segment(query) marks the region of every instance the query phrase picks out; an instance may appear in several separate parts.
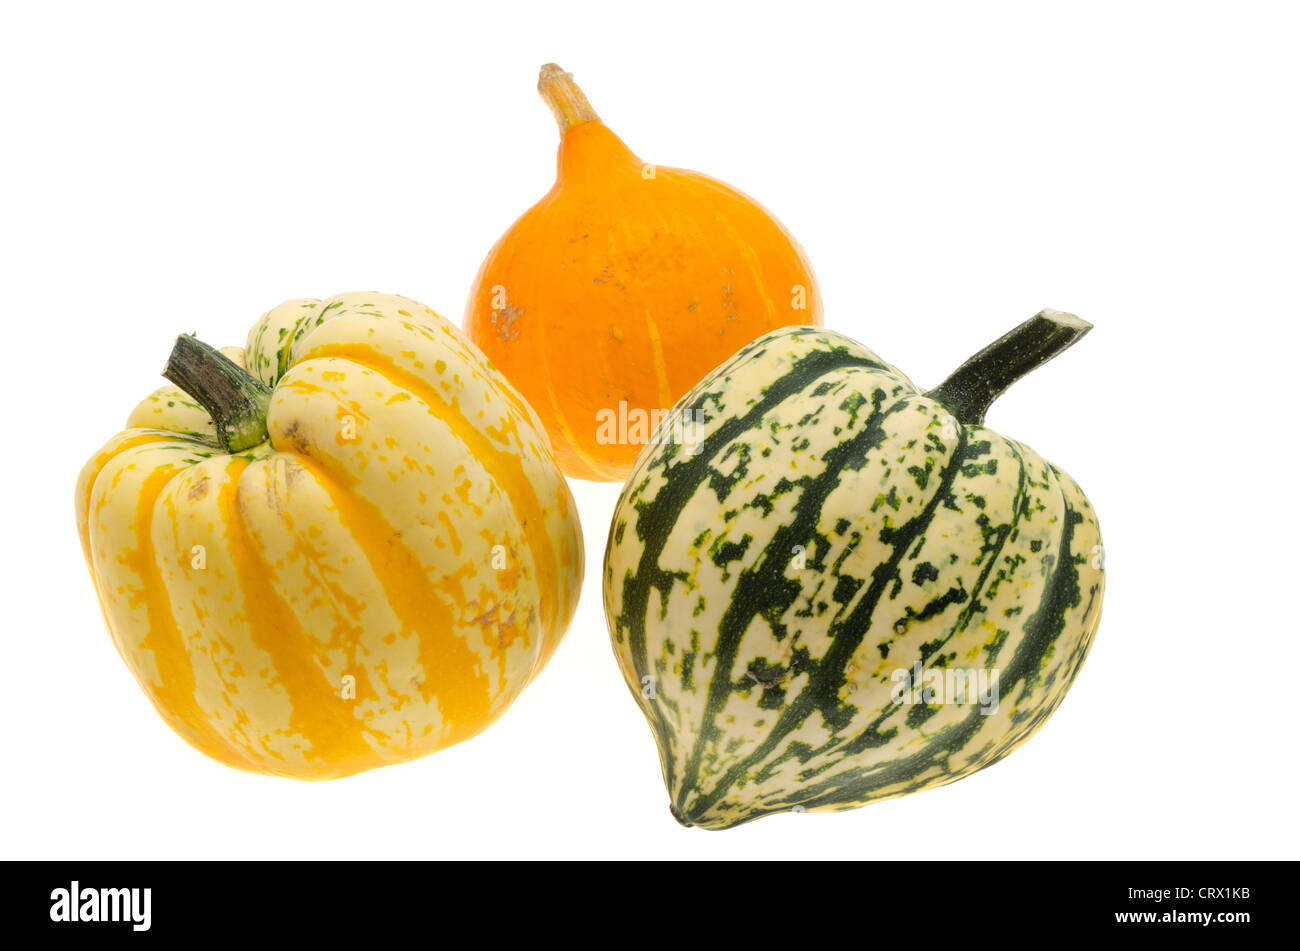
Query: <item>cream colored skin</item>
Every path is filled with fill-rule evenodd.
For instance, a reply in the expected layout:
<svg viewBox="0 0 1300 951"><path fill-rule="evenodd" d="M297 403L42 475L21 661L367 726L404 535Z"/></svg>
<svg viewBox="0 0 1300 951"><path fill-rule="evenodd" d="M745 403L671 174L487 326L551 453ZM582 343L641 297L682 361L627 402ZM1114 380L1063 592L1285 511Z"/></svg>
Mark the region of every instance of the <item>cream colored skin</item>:
<svg viewBox="0 0 1300 951"><path fill-rule="evenodd" d="M419 303L390 295L362 293L284 303L266 314L250 332L246 348L223 351L273 388L267 420L270 440L243 453L228 455L213 445L214 427L205 410L172 386L159 390L133 410L127 427L85 466L77 486L77 521L102 610L118 650L164 719L192 745L231 766L303 779L325 779L421 756L477 733L500 715L552 654L574 613L583 571L581 534L574 504L536 415L454 326Z"/></svg>
<svg viewBox="0 0 1300 951"><path fill-rule="evenodd" d="M642 453L613 518L617 530L606 553L605 602L614 648L625 678L655 731L674 809L695 825L713 829L790 808L836 811L954 781L1003 757L1033 734L1063 699L1097 630L1104 586L1100 530L1092 506L1072 478L1027 447L982 426L959 426L949 413L863 346L830 331L798 330L770 334L701 382L680 406L708 394L708 418L693 435L701 445L726 422L745 413L771 384L813 350L843 348L882 368L849 367L818 375L731 442L709 449L710 469L719 479L739 474L738 444L748 447L747 468L722 501L708 478L688 494L676 493L671 526L649 525L648 533L669 531L655 566L669 578L667 592L652 588L647 610L628 617L623 579L645 571L638 507L651 505L689 457L668 446L669 429L661 430ZM919 661L930 672L942 656L952 669L1006 673L1026 637L1026 621L1043 603L1069 511L1077 516L1069 544L1079 583L1079 599L1065 610L1061 632L1029 677L1001 687L996 707L981 716L977 697L943 703L921 724L908 721L914 704L894 702L895 674ZM845 670L837 698L846 722L836 731L815 711L764 752L783 711L809 684L813 666L827 656L838 629L868 595L875 571L895 554L880 534L921 515L944 468L953 458L964 430L966 444L989 444L952 482L952 505L939 505L921 538L907 546ZM799 593L779 618L788 635L779 640L763 615L752 617L728 670L718 670L719 635L743 574L774 560ZM769 547L779 526L791 524L807 483L827 469L826 451L855 436L872 420L871 393L882 390L883 439L866 452L864 465L844 467L817 510L815 536L795 538L805 557ZM979 518L1014 527L990 566ZM781 669L765 679L785 697L781 707L761 706L765 691L748 671ZM719 675L732 685L715 717L709 714L709 687ZM643 624L648 670L639 668L628 632ZM742 556L717 564L717 545L740 543L751 538ZM952 751L939 751L975 715L979 727ZM952 590L966 598L926 615L926 606ZM842 604L833 595L841 579L861 583ZM911 467L932 471L927 490L910 481ZM878 739L849 754L845 749L868 732ZM858 392L867 400L849 412L841 401ZM808 650L812 663L791 666L795 649ZM718 731L700 744L704 723ZM698 772L690 782L692 756L699 756ZM736 782L722 782L734 770L744 770ZM750 500L769 498L770 510Z"/></svg>

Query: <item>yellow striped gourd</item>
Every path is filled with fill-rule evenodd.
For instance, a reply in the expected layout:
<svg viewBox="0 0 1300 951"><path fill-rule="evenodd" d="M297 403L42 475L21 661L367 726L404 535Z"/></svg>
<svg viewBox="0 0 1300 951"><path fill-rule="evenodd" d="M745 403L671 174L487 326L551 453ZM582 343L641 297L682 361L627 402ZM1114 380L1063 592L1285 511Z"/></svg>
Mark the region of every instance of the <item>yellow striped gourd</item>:
<svg viewBox="0 0 1300 951"><path fill-rule="evenodd" d="M575 506L535 413L457 329L422 304L392 295L360 293L281 304L256 323L244 347L216 351L190 337L180 337L165 374L175 384L149 396L81 473L75 499L82 544L108 628L123 659L168 725L199 750L233 767L304 779L327 779L417 757L472 736L497 718L552 655L574 612L584 556Z"/></svg>

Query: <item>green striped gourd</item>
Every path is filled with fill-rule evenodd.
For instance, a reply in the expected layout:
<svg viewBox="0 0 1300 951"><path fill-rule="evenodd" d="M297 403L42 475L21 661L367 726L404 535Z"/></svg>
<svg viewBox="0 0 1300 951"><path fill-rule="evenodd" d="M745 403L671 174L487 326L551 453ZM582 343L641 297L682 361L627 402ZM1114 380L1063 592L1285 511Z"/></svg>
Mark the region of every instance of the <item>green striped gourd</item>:
<svg viewBox="0 0 1300 951"><path fill-rule="evenodd" d="M1080 338L1091 326L1071 315L1045 310L975 356L939 387L926 393L866 348L834 332L812 327L778 329L744 348L686 395L641 453L615 511L604 561L604 599L612 642L625 678L656 736L673 815L684 824L719 830L780 811L842 810L955 781L1001 759L1035 732L1059 704L1081 666L1098 625L1104 583L1100 531L1092 506L1072 478L1027 447L983 426L984 411L1006 387Z"/></svg>

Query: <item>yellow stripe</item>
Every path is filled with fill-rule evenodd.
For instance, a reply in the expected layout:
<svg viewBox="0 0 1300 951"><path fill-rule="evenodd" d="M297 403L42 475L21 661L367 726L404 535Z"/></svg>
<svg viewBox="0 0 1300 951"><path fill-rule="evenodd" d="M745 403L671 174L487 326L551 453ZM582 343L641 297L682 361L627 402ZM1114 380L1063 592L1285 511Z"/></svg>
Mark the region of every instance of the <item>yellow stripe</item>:
<svg viewBox="0 0 1300 951"><path fill-rule="evenodd" d="M462 414L455 402L447 403L435 387L421 377L397 365L390 357L365 344L326 344L314 348L302 358L337 357L349 360L382 376L395 386L411 393L428 405L430 413L445 423L487 469L502 488L507 501L513 506L533 559L540 601L543 638L537 666L544 664L557 646L562 633L557 623L559 584L557 559L546 525L546 514L519 456L501 448ZM516 431L511 422L502 432L503 436Z"/></svg>
<svg viewBox="0 0 1300 951"><path fill-rule="evenodd" d="M340 471L327 472L322 461L295 454L292 459L310 474L330 499L344 528L359 545L384 591L387 602L403 628L403 636L415 636L424 677L416 686L427 701L436 701L444 725L438 744L445 747L475 734L492 722L489 713L493 698L487 675L480 669L479 658L458 633L458 620L421 564L409 547L396 541L400 537L377 506L363 499L355 490L358 480Z"/></svg>
<svg viewBox="0 0 1300 951"><path fill-rule="evenodd" d="M357 677L356 699L344 699L317 662L317 646L302 627L291 607L277 590L278 577L260 555L248 532L238 505L239 478L249 462L233 458L226 468L227 479L217 499L222 521L228 528L229 550L244 603L244 617L252 642L270 657L276 683L285 691L291 707L288 732L303 737L311 746L304 754L308 760L319 760L327 769L309 777L296 770L288 772L295 777L322 779L348 775L383 764L386 760L367 742L365 722L356 715L356 705L366 697L370 687L361 668L340 671ZM281 772L268 763L269 770Z"/></svg>
<svg viewBox="0 0 1300 951"><path fill-rule="evenodd" d="M95 483L100 473L115 457L132 448L147 443L160 441L170 438L163 434L154 432L147 432L121 441L103 450L87 464L84 470L86 474L84 490L82 516L79 520L78 527L81 542L86 562L93 572L92 556L89 541L90 501L93 496Z"/></svg>
<svg viewBox="0 0 1300 951"><path fill-rule="evenodd" d="M645 318L652 348L655 373L657 382L659 402L659 409L669 410L674 404L671 387L669 383L661 335L648 307L645 312Z"/></svg>
<svg viewBox="0 0 1300 951"><path fill-rule="evenodd" d="M714 202L704 202L703 197L705 189L696 189L686 192L699 197L701 207L707 219L715 220L727 233L729 247L736 249L747 265L751 273L753 285L764 303L765 315L760 327L780 326L789 322L778 310L776 304L767 292L768 284L753 245L740 234L732 223L730 216L718 215ZM712 179L696 175L693 180L706 186L707 190L721 193L734 202L744 202L756 206L753 212L767 218L774 230L782 233L788 240L793 241L773 216L751 199ZM805 295L810 298L813 294L813 287L805 286ZM736 278L733 270L732 279ZM790 290L793 295L793 285Z"/></svg>
<svg viewBox="0 0 1300 951"><path fill-rule="evenodd" d="M121 555L122 562L140 578L141 586L131 597L133 604L143 600L148 620L148 632L139 646L152 652L161 684L141 680L146 692L162 716L192 745L226 764L245 769L250 768L250 761L213 728L207 713L200 708L196 694L196 681L188 646L177 624L152 539L153 514L158 500L172 479L185 470L169 465L162 465L153 471L141 485L135 518L137 546Z"/></svg>

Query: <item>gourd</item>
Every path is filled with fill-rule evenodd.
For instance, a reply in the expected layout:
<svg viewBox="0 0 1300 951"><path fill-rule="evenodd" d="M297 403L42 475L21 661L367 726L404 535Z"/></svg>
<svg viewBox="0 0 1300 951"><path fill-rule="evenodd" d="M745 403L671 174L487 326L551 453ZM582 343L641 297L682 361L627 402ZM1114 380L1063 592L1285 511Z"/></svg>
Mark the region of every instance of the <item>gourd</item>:
<svg viewBox="0 0 1300 951"><path fill-rule="evenodd" d="M245 346L217 351L189 336L179 337L164 375L177 385L160 389L137 407L121 432L87 463L76 485L76 513L82 544L106 622L118 651L164 720L191 745L231 767L302 779L328 779L418 757L475 735L500 715L554 652L574 612L584 563L575 505L534 413L459 330L422 304L392 295L361 293L286 302L260 318Z"/></svg>
<svg viewBox="0 0 1300 951"><path fill-rule="evenodd" d="M673 815L684 824L719 830L780 811L840 810L949 783L1000 760L1041 727L1075 679L1098 627L1104 584L1100 529L1092 506L1071 477L1026 446L983 426L991 401L1021 375L1068 347L1091 327L1074 316L1045 310L975 356L935 390L924 392L868 349L837 333L815 329L780 329L752 343L694 387L643 451L616 507L604 560L604 597L610 636L622 673L656 736Z"/></svg>
<svg viewBox="0 0 1300 951"><path fill-rule="evenodd" d="M464 325L468 334L534 406L546 425L562 470L571 477L622 482L655 423L695 382L743 344L781 325L821 325L822 303L812 269L801 247L767 210L729 185L698 173L644 163L601 121L571 76L551 63L540 70L539 91L555 115L561 133L555 186L501 237L483 262L467 303Z"/></svg>

